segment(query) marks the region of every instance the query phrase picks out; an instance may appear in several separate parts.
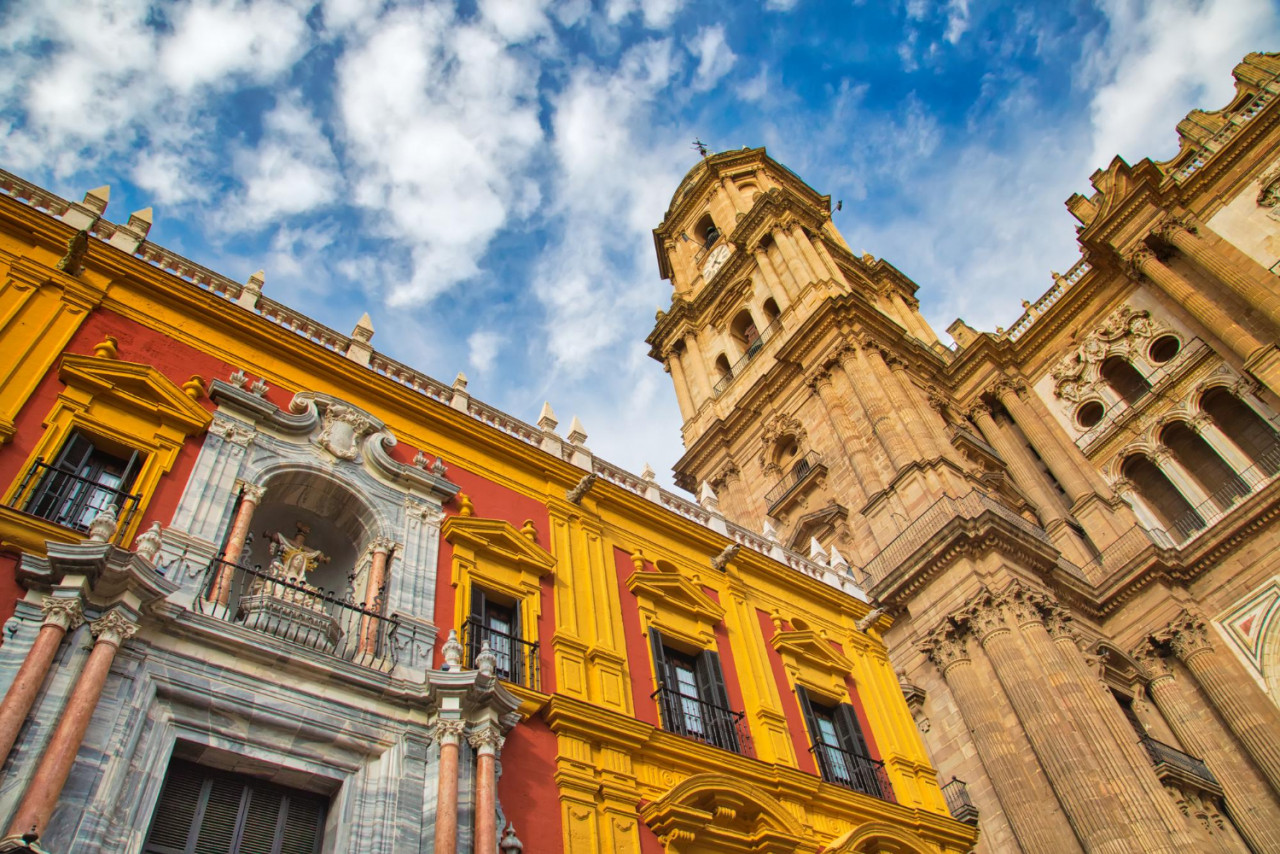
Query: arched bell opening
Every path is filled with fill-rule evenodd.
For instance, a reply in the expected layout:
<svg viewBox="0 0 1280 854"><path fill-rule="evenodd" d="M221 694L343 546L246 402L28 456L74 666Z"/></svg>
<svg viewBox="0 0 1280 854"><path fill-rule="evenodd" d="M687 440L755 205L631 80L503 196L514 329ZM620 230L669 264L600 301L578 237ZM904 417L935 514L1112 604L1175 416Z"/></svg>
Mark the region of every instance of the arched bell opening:
<svg viewBox="0 0 1280 854"><path fill-rule="evenodd" d="M1133 483L1135 491L1140 499L1150 509L1164 529L1181 540L1205 526L1204 520L1176 487L1154 462L1142 454L1136 454L1126 459L1121 468L1122 475Z"/></svg>
<svg viewBox="0 0 1280 854"><path fill-rule="evenodd" d="M1190 473L1205 493L1209 495L1220 509L1225 509L1235 503L1239 498L1249 494L1249 487L1240 477L1214 450L1203 438L1182 421L1175 421L1164 427L1160 434L1161 441L1168 447L1179 464Z"/></svg>
<svg viewBox="0 0 1280 854"><path fill-rule="evenodd" d="M1104 361L1100 369L1100 375L1117 396L1131 406L1137 403L1150 389L1150 383L1133 366L1128 360L1120 356L1111 356Z"/></svg>
<svg viewBox="0 0 1280 854"><path fill-rule="evenodd" d="M1215 426L1232 442L1268 477L1280 472L1280 434L1252 408L1226 388L1214 387L1203 393L1200 402L1200 409L1208 415Z"/></svg>
<svg viewBox="0 0 1280 854"><path fill-rule="evenodd" d="M730 326L730 333L740 352L749 357L755 354L761 346L761 341L759 329L751 313L745 307L735 317Z"/></svg>

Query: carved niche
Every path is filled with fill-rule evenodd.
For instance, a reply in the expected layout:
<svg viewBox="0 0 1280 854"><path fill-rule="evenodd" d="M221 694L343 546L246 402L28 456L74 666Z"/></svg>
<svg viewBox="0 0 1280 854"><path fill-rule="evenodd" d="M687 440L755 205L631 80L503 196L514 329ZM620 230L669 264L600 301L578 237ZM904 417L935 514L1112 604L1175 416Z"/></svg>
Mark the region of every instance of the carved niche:
<svg viewBox="0 0 1280 854"><path fill-rule="evenodd" d="M1135 310L1126 305L1115 310L1097 327L1084 337L1074 351L1063 357L1050 372L1054 385L1054 393L1058 398L1075 403L1090 396L1094 386L1101 378L1101 364L1112 355L1120 355L1129 358L1143 351L1146 344L1159 332L1166 331L1165 327L1152 319L1147 310Z"/></svg>

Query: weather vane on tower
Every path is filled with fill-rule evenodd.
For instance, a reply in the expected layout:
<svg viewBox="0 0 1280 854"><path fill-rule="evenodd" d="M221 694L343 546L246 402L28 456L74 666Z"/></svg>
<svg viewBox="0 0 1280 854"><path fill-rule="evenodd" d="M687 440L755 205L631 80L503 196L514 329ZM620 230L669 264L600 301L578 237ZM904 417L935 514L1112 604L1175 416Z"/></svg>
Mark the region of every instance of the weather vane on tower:
<svg viewBox="0 0 1280 854"><path fill-rule="evenodd" d="M709 152L708 146L699 139L701 138L696 138L692 144L692 147L697 150L702 157L707 157Z"/></svg>

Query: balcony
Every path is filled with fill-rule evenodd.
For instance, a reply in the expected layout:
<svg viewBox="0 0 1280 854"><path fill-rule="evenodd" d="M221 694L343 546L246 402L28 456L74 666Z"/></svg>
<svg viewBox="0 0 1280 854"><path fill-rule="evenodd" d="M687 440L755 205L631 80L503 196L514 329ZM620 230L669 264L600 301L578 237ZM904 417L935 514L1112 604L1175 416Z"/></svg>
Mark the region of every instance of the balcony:
<svg viewBox="0 0 1280 854"><path fill-rule="evenodd" d="M497 659L495 670L497 676L502 680L534 690L540 690L539 645L490 628L474 618L470 618L463 624L461 642L465 651L464 666L474 669L476 658L480 653L484 643L488 642L489 650Z"/></svg>
<svg viewBox="0 0 1280 854"><path fill-rule="evenodd" d="M730 368L728 373L719 380L712 389L712 398L719 398L728 388L749 362L753 360L761 351L766 343L781 330L781 320L774 320L760 331L759 336L747 346L746 351Z"/></svg>
<svg viewBox="0 0 1280 854"><path fill-rule="evenodd" d="M1163 780L1169 776L1183 782L1191 782L1196 788L1216 794L1221 794L1221 786L1203 761L1148 736L1144 735L1139 737L1140 742L1146 750L1159 777Z"/></svg>
<svg viewBox="0 0 1280 854"><path fill-rule="evenodd" d="M809 451L795 462L790 470L765 496L768 512L771 516L779 505L804 485L826 471L820 456L814 451Z"/></svg>
<svg viewBox="0 0 1280 854"><path fill-rule="evenodd" d="M103 481L82 477L73 472L48 465L41 459L37 459L24 477L10 504L20 511L81 533L88 532L90 524L106 507L114 506L120 518L113 540L118 545L138 509L139 496L115 487Z"/></svg>
<svg viewBox="0 0 1280 854"><path fill-rule="evenodd" d="M978 824L979 812L968 795L966 783L953 776L950 782L940 788L952 817L959 821L974 825Z"/></svg>
<svg viewBox="0 0 1280 854"><path fill-rule="evenodd" d="M196 597L193 608L196 612L239 625L308 651L333 656L360 666L387 672L395 665L395 643L399 621L299 579L215 559L209 566L201 595Z"/></svg>
<svg viewBox="0 0 1280 854"><path fill-rule="evenodd" d="M661 686L650 697L659 700L664 730L746 756L745 748L751 741L744 712L731 710L705 701L697 697Z"/></svg>
<svg viewBox="0 0 1280 854"><path fill-rule="evenodd" d="M833 745L822 743L809 748L816 759L824 780L890 803L897 803L882 761L852 753Z"/></svg>

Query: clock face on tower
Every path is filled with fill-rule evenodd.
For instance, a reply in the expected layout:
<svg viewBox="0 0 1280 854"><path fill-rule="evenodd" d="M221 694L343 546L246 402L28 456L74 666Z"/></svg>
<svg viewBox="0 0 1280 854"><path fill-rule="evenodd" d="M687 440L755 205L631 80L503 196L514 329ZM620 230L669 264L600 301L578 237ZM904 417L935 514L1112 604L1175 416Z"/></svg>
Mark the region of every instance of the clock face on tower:
<svg viewBox="0 0 1280 854"><path fill-rule="evenodd" d="M731 252L729 246L722 244L712 251L708 256L702 268L702 275L704 280L709 282L724 264L728 258Z"/></svg>

